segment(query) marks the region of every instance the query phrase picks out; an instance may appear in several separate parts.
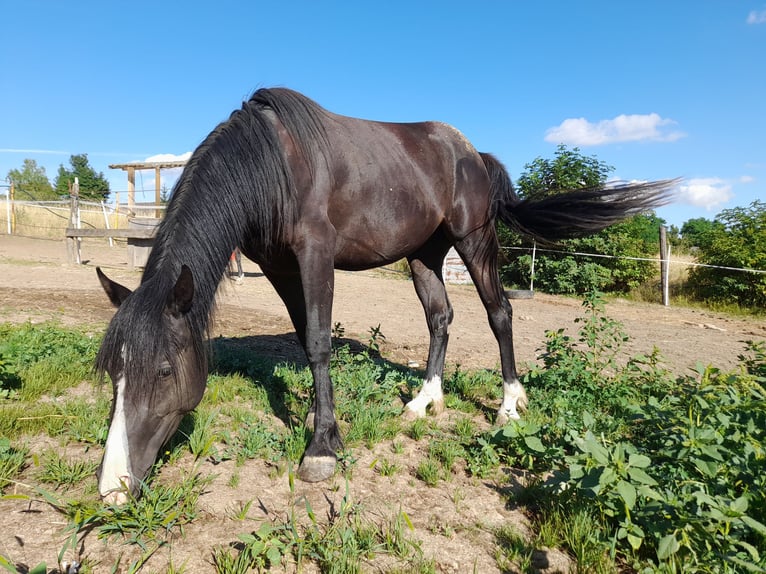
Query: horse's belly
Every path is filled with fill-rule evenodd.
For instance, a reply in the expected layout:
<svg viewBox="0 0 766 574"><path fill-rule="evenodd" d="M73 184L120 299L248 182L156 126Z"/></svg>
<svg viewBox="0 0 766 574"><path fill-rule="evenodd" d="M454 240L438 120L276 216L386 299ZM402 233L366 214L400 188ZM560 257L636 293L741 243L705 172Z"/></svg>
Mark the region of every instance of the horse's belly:
<svg viewBox="0 0 766 574"><path fill-rule="evenodd" d="M335 267L339 269L352 270L368 269L392 263L408 256L425 244L438 228L439 223L420 217L411 221L406 225L375 222L366 217L367 221L362 221L352 229L337 229L336 244Z"/></svg>

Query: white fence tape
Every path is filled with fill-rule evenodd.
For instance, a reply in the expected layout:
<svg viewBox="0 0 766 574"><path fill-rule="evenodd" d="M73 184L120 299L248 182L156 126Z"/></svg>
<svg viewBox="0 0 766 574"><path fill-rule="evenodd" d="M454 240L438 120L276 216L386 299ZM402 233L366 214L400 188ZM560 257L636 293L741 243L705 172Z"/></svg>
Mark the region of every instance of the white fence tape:
<svg viewBox="0 0 766 574"><path fill-rule="evenodd" d="M648 258L625 256L616 256L600 254L554 250L537 247L537 252L546 252L597 258L618 259L639 261L660 262L659 258ZM760 274L765 274L766 270L762 270L747 268L741 268L713 265L669 259L667 263L692 267L703 267ZM500 249L505 251L510 250L515 250L532 251L531 247L506 247Z"/></svg>

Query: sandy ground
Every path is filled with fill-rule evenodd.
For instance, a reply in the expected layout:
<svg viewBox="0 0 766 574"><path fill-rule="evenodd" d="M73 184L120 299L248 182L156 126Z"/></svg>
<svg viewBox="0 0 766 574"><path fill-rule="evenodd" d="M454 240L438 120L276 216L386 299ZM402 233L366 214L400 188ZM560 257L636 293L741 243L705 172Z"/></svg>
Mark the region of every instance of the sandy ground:
<svg viewBox="0 0 766 574"><path fill-rule="evenodd" d="M95 276L95 266L101 266L110 277L132 288L140 282L140 272L128 270L125 247L110 248L104 243L85 243L82 248L83 266L67 264L65 242L0 236L0 319L11 321L57 319L66 323L107 322L114 312ZM656 345L661 351L669 367L680 375L700 362L726 369L735 366L744 340L766 338L766 323L753 319L732 317L711 312L616 300L607 305L607 315L622 322L631 340L628 353L649 352ZM395 273L367 272L337 272L333 322L341 323L347 336L366 341L371 328L379 325L386 338L384 353L391 360L424 363L427 356L428 334L422 310L410 281ZM255 264L244 260L245 278L241 282L225 281L222 285L213 333L229 336L287 335L293 331L283 304ZM475 289L469 285L450 285L447 289L456 314L451 327L447 363L471 367L494 368L499 360L497 346ZM515 349L520 368L535 357L544 344L544 331L563 328L576 333L575 319L583 314L580 300L536 293L532 299L513 301ZM275 353L300 353L291 337L284 337L287 349L274 348Z"/></svg>
<svg viewBox="0 0 766 574"><path fill-rule="evenodd" d="M411 520L425 557L435 560L437 572L500 572L493 555L496 542L491 532L501 525L513 524L522 533L527 527L527 518L508 501L508 484L501 485L458 474L438 488L427 488L413 476L419 462L424 459L428 441L417 442L402 436L403 452L394 458L389 444L381 444L373 451L357 448L353 479L347 486L340 477L317 485L298 483L291 493L287 479L263 461L249 461L243 466L203 463L199 471L218 475L200 499L201 517L152 558L147 571L166 571L169 563L188 572L213 572L211 548L236 542L237 533L255 530L263 520L283 520L293 501L306 499L317 514L326 517L347 492L372 516L386 519L403 510ZM114 312L96 279L95 266L100 266L114 279L132 288L139 283L140 273L128 269L125 247L92 242L82 244L83 265L67 264L65 242L0 236L0 320L13 322L57 320L65 324L86 324L103 329ZM706 312L613 300L606 306L609 316L622 322L631 339L627 353L649 352L656 346L662 351L667 367L682 375L699 362L727 369L735 366L744 341L766 339L764 322ZM423 313L409 280L397 274L376 272L337 273L334 321L342 324L346 336L366 342L370 328L378 325L386 338L382 355L393 362L425 366L428 338ZM262 354L302 361L302 355L282 302L254 264L245 261L246 277L241 282L224 281L213 334L244 338ZM62 517L43 502L0 501L0 553L31 566L44 560L53 565L64 541ZM498 350L474 287L452 284L448 289L456 313L446 362L474 368L495 368L499 362ZM583 313L579 300L535 294L534 299L513 301L516 355L521 369L543 348L545 331L565 328L574 335L577 327L572 321ZM95 572L109 572L121 553L134 557L135 551L115 542L104 543L91 536L82 540L77 557L96 565ZM71 452L71 456L97 460L99 451L40 439L29 446L38 454L46 447ZM550 550L538 556L543 573L566 569L567 559ZM393 477L383 476L374 470L376 459L391 459L403 469ZM231 519L233 512L251 499L256 501L245 522ZM193 466L188 459L162 472L175 474ZM378 572L397 565L395 560L387 564L377 563L368 570ZM229 479L237 472L238 487ZM439 415L446 422L454 413Z"/></svg>

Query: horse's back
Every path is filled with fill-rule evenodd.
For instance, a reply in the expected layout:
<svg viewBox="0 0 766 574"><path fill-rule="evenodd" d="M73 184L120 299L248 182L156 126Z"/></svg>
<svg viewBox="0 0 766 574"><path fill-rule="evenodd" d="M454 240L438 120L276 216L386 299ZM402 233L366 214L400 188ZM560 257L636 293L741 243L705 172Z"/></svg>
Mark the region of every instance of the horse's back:
<svg viewBox="0 0 766 574"><path fill-rule="evenodd" d="M448 235L460 236L464 228L475 227L477 217L486 219L489 208L489 183L482 160L470 142L455 128L441 122L397 123L378 122L340 116L332 116L327 132L330 154L325 189L311 191L319 198L326 196L327 215L337 233L336 266L344 268L371 267L387 263L408 255L421 246L441 228Z"/></svg>

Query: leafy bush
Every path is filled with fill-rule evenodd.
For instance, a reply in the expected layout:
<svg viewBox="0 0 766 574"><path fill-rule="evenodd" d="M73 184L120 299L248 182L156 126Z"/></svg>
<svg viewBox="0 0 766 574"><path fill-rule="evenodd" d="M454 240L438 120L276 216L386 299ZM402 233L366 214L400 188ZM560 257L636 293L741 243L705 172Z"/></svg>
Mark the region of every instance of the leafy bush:
<svg viewBox="0 0 766 574"><path fill-rule="evenodd" d="M558 294L584 294L594 289L610 292L626 292L646 282L656 275L657 263L639 259L656 257L659 250L658 231L662 220L654 214L636 216L589 237L559 242L554 249L538 249L535 265L534 287L544 292ZM527 165L516 181L519 195L523 198L539 198L576 189L603 186L614 168L593 157L583 156L577 147L571 150L560 144L552 161L540 158ZM531 266L531 254L517 256L518 248L531 248L531 242L498 222L498 238L505 257L501 264L501 277L506 284L526 287L530 284ZM572 255L576 252L615 256L620 258L590 258Z"/></svg>
<svg viewBox="0 0 766 574"><path fill-rule="evenodd" d="M740 207L722 211L716 218L717 225L711 227L710 236L699 246L698 259L699 263L713 266L741 268L760 270L766 270L766 203L756 200L746 208ZM766 273L734 272L730 270L711 267L696 267L689 274L688 285L692 295L700 299L715 303L732 304L762 310L766 308Z"/></svg>
<svg viewBox="0 0 766 574"><path fill-rule="evenodd" d="M727 375L713 368L699 368L698 373L675 380L660 366L656 350L648 357L635 357L621 366L616 355L625 340L620 325L605 316L597 294L585 301L586 312L576 341L562 332L549 333L543 368L534 368L524 377L534 409L524 421L515 421L478 442L485 457L488 445L499 460L552 476L533 487L543 522L547 514L585 512L596 518L602 531L593 535L612 542L612 551L642 572L766 572L766 391L763 385L766 360L763 343L749 343L742 370Z"/></svg>
<svg viewBox="0 0 766 574"><path fill-rule="evenodd" d="M594 289L609 292L625 293L657 276L658 268L657 262L652 260L658 256L658 231L661 220L654 216L639 215L589 237L564 241L552 249L538 248L534 272L534 284L536 289L553 294L576 294L583 295ZM531 272L531 254L514 257L508 254L508 262L500 268L504 283L523 286L530 284ZM574 253L589 253L609 256L615 258L592 258ZM647 233L647 229L652 229L653 233Z"/></svg>

